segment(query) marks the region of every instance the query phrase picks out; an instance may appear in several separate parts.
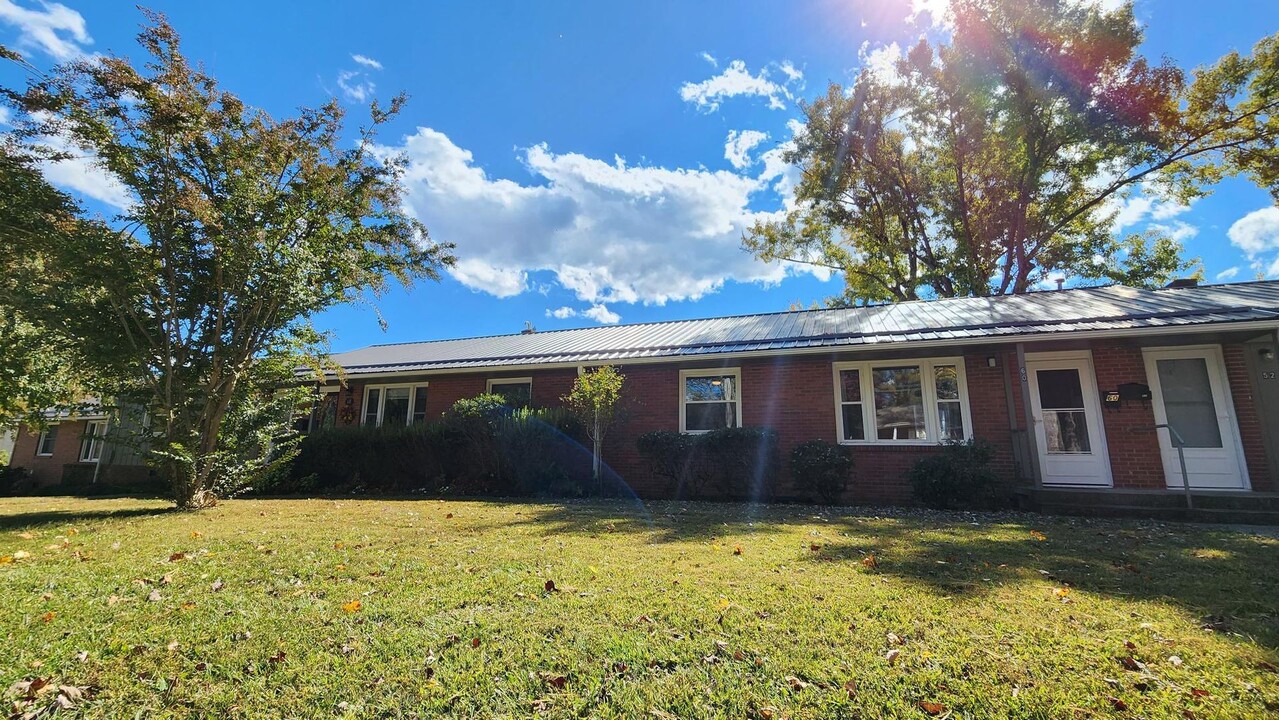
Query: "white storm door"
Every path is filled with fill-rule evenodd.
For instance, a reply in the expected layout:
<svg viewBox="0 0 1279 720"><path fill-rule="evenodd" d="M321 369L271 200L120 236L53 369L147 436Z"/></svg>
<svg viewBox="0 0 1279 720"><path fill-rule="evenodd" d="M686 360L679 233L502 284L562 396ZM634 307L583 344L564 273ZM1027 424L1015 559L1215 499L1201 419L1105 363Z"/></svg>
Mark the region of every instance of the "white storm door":
<svg viewBox="0 0 1279 720"><path fill-rule="evenodd" d="M1151 388L1156 423L1169 425L1179 433L1185 445L1184 452L1190 487L1209 489L1244 489L1248 487L1243 468L1242 452L1235 426L1232 403L1229 398L1220 346L1190 348L1150 349L1144 351L1147 375ZM1182 474L1176 446L1169 431L1160 428L1158 435L1168 488L1183 488Z"/></svg>
<svg viewBox="0 0 1279 720"><path fill-rule="evenodd" d="M1028 355L1026 366L1028 372L1034 428L1043 484L1055 486L1111 486L1111 476L1094 373L1089 353L1063 353L1059 354Z"/></svg>

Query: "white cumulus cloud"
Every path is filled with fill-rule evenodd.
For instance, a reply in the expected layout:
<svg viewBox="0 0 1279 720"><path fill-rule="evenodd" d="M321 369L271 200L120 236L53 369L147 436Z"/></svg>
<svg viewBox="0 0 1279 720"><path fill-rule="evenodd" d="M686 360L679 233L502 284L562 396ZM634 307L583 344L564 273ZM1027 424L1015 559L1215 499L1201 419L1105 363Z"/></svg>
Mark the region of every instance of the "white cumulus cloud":
<svg viewBox="0 0 1279 720"><path fill-rule="evenodd" d="M1279 207L1271 206L1248 213L1231 225L1227 232L1230 242L1241 250L1251 262L1254 269L1270 277L1279 276L1279 245ZM1275 253L1275 257L1266 257L1271 253Z"/></svg>
<svg viewBox="0 0 1279 720"><path fill-rule="evenodd" d="M596 304L581 310L566 306L552 310L548 309L545 315L558 319L566 319L576 317L584 317L601 324L617 324L621 319L620 315L612 311L602 304Z"/></svg>
<svg viewBox="0 0 1279 720"><path fill-rule="evenodd" d="M59 3L41 2L39 9L25 8L10 0L0 0L0 22L17 27L19 34L17 48L39 50L59 61L66 61L76 59L84 55L84 46L93 42L87 31L85 20L80 13Z"/></svg>
<svg viewBox="0 0 1279 720"><path fill-rule="evenodd" d="M1214 276L1217 281L1226 281L1232 279L1238 275L1240 271L1239 266L1233 266L1219 272Z"/></svg>
<svg viewBox="0 0 1279 720"><path fill-rule="evenodd" d="M434 239L457 243L458 265L449 272L468 287L503 297L529 290L529 273L537 271L553 273L556 283L592 306L579 314L606 323L614 316L604 303L655 303L700 298L728 281L776 283L800 268L758 262L740 247L743 232L755 221L772 215L751 209L752 198L782 187L790 169L776 157L764 158L764 170L757 176L727 171L631 166L618 157L610 162L575 153L555 153L543 143L520 151L522 162L535 180L527 184L489 176L469 152L435 129L419 128L398 146L379 148L386 154L402 154L408 162L405 176L407 208L427 225Z"/></svg>
<svg viewBox="0 0 1279 720"><path fill-rule="evenodd" d="M358 64L376 70L382 70L383 68L382 64L377 60L361 54L352 54L351 59Z"/></svg>
<svg viewBox="0 0 1279 720"><path fill-rule="evenodd" d="M727 136L724 156L734 168L741 170L752 165L755 161L751 156L751 150L768 139L768 134L757 130L746 130L740 131L731 130Z"/></svg>
<svg viewBox="0 0 1279 720"><path fill-rule="evenodd" d="M803 73L788 61L770 66L785 76L779 83L770 79L770 67L763 68L756 73L751 73L743 60L732 60L720 73L700 82L686 82L680 88L681 98L708 112L716 111L724 100L736 97L755 97L767 99L770 109L784 109L793 97L792 89L802 89Z"/></svg>

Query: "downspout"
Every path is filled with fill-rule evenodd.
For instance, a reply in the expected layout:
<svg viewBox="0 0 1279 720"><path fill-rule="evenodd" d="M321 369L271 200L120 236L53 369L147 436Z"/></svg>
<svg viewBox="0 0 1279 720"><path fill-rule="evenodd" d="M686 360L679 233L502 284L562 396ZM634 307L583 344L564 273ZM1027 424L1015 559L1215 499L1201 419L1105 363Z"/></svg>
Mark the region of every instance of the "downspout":
<svg viewBox="0 0 1279 720"><path fill-rule="evenodd" d="M1026 420L1026 430L1028 454L1034 483L1036 490L1042 489L1043 484L1037 442L1037 435L1031 398L1028 371L1026 364L1025 350L1024 343L1016 343L1016 350L1023 407Z"/></svg>

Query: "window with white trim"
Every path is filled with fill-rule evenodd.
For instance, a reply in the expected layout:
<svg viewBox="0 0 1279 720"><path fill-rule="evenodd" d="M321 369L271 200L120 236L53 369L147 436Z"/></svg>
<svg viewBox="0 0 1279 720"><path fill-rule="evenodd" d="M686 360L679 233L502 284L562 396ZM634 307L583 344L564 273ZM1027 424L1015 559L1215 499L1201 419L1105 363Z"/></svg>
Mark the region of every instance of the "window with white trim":
<svg viewBox="0 0 1279 720"><path fill-rule="evenodd" d="M41 432L38 438L37 443L36 456L49 456L53 455L58 429L58 425L51 425Z"/></svg>
<svg viewBox="0 0 1279 720"><path fill-rule="evenodd" d="M519 378L494 378L487 381L487 393L501 396L509 407L527 407L531 405L532 399L532 377L521 377Z"/></svg>
<svg viewBox="0 0 1279 720"><path fill-rule="evenodd" d="M426 416L427 383L412 385L383 385L366 387L363 409L363 424L367 426L402 426L425 422Z"/></svg>
<svg viewBox="0 0 1279 720"><path fill-rule="evenodd" d="M719 429L740 427L742 423L742 413L740 395L740 368L716 368L701 370L684 370L680 372L680 431L684 433L701 433Z"/></svg>
<svg viewBox="0 0 1279 720"><path fill-rule="evenodd" d="M86 429L82 441L79 462L96 462L100 461L107 425L105 421L91 421L86 423Z"/></svg>
<svg viewBox="0 0 1279 720"><path fill-rule="evenodd" d="M838 436L841 443L936 443L951 440L964 440L971 437L971 421L962 358L940 358L923 360L892 360L834 364L836 419Z"/></svg>

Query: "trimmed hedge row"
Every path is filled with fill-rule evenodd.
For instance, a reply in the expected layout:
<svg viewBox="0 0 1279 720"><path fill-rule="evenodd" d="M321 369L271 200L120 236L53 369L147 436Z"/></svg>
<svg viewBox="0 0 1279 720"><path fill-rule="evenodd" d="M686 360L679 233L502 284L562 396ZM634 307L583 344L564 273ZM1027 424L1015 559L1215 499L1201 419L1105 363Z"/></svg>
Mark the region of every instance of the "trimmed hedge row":
<svg viewBox="0 0 1279 720"><path fill-rule="evenodd" d="M590 454L581 444L582 432L576 420L563 409L510 409L491 397L482 397L462 401L443 417L435 421L403 427L366 427L336 428L314 432L302 440L298 454L285 472L259 490L272 493L323 492L421 492L426 494L581 497L590 489Z"/></svg>

